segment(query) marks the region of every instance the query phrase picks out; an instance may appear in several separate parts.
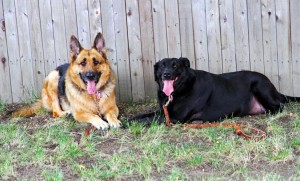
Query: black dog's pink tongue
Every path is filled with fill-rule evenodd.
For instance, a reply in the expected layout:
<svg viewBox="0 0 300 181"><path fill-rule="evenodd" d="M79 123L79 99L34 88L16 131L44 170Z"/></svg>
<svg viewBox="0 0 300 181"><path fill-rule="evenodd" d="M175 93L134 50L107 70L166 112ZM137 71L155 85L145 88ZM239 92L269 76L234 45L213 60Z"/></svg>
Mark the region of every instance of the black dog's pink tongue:
<svg viewBox="0 0 300 181"><path fill-rule="evenodd" d="M87 84L87 90L88 94L95 94L96 92L96 85L95 81L88 81Z"/></svg>
<svg viewBox="0 0 300 181"><path fill-rule="evenodd" d="M163 85L164 83L163 88L163 92L168 96L170 96L174 90L173 84L175 80L163 80Z"/></svg>

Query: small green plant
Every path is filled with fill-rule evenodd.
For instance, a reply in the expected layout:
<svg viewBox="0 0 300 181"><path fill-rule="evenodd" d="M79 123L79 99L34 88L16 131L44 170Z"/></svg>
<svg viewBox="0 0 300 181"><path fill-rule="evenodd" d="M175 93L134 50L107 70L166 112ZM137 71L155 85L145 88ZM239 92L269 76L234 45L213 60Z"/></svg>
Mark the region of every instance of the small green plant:
<svg viewBox="0 0 300 181"><path fill-rule="evenodd" d="M129 125L129 129L131 133L135 136L141 136L144 130L145 129L143 124L142 123L134 122L133 123Z"/></svg>
<svg viewBox="0 0 300 181"><path fill-rule="evenodd" d="M6 105L4 101L0 100L0 115L3 111L4 113L5 107Z"/></svg>
<svg viewBox="0 0 300 181"><path fill-rule="evenodd" d="M163 180L166 181L175 181L184 180L188 180L188 177L186 173L182 172L183 171L176 167L172 169L170 175L169 175Z"/></svg>
<svg viewBox="0 0 300 181"><path fill-rule="evenodd" d="M203 156L201 155L195 155L193 156L189 159L187 160L187 164L191 166L197 166L202 164L204 159L203 160Z"/></svg>
<svg viewBox="0 0 300 181"><path fill-rule="evenodd" d="M42 173L42 175L46 181L62 181L64 177L63 178L63 174L61 170L59 169L55 169L57 170L44 170Z"/></svg>

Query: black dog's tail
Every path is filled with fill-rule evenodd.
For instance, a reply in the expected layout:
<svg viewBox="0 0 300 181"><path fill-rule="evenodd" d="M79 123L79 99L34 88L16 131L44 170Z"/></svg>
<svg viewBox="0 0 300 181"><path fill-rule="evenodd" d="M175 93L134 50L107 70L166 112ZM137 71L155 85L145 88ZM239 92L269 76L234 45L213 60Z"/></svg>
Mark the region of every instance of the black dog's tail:
<svg viewBox="0 0 300 181"><path fill-rule="evenodd" d="M155 110L148 112L135 115L126 119L131 120L138 120L143 119L149 117L154 117L156 114L160 113L160 110Z"/></svg>
<svg viewBox="0 0 300 181"><path fill-rule="evenodd" d="M283 103L296 102L300 102L300 97L295 97L284 95L282 94L283 99Z"/></svg>

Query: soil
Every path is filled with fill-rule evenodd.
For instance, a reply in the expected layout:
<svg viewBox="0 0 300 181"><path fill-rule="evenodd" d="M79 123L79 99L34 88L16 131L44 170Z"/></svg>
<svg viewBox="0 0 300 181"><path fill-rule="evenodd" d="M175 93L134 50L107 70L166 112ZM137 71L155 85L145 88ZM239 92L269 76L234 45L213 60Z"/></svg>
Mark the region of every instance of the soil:
<svg viewBox="0 0 300 181"><path fill-rule="evenodd" d="M280 166L268 165L265 163L255 163L252 165L251 172L252 172L260 178L260 175L264 174L261 170L272 170L272 171L280 174L284 178L289 178L296 173L294 164L284 163ZM49 114L45 114L39 115L33 117L15 121L15 123L23 126L28 132L28 134L32 134L35 129L43 127L46 123L55 121L54 120L49 112ZM128 104L119 104L118 106L120 110L120 117L131 117L138 114L142 112L149 112L157 110L157 105L153 103L145 105L141 103L136 106L139 109L128 109ZM120 144L117 140L117 138L108 138L100 143L96 143L96 148L100 150L104 157L110 157L112 153L116 150L120 150ZM15 171L18 178L32 178L31 175L42 175L36 173L41 173L41 168L37 165L31 165L26 167L20 166ZM210 165L207 165L200 168L188 169L183 171L193 178L201 178L213 175L215 175L215 170L210 170ZM23 106L20 104L10 104L5 107L3 112L0 115L0 123L6 123L10 120L9 115L15 110ZM76 161L81 164L86 166L93 165L97 161L87 155L79 158L78 157ZM238 119L237 123L246 125L255 120L266 116L268 115L262 115L258 116L248 116ZM69 170L68 165L62 167L64 175L64 179L68 180L72 180L74 178L78 178L78 175ZM80 127L76 127L72 132L75 140L79 143L81 139L84 128ZM280 118L282 126L286 127L291 119L295 115L291 114ZM50 151L55 149L58 145L50 142L45 144L45 148ZM255 124L256 128L264 130L267 128L261 124ZM143 180L140 176L134 177L130 178L126 177L125 180L129 179L138 180ZM127 147L123 143L122 148L124 150L134 150L134 148ZM153 176L156 178L161 178L161 174L165 173L155 173ZM175 139L171 139L169 140L175 144L176 144L181 140ZM295 154L299 157L300 151L295 150ZM126 132L126 129L120 129L120 132ZM44 178L34 177L38 180L42 180ZM8 180L13 180L17 178L5 178ZM234 136L234 132L233 134L227 136ZM183 134L187 130L183 130ZM180 165L184 163L176 163ZM236 177L233 175L234 179ZM30 173L27 171L30 170Z"/></svg>

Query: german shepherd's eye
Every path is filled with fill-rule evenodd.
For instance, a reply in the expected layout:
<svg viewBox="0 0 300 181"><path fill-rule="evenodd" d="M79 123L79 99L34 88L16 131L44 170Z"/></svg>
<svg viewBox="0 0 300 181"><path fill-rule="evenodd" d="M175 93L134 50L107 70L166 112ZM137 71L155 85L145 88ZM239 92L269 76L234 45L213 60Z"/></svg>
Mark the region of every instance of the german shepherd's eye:
<svg viewBox="0 0 300 181"><path fill-rule="evenodd" d="M93 62L95 66L99 65L101 63L95 58L93 58Z"/></svg>
<svg viewBox="0 0 300 181"><path fill-rule="evenodd" d="M86 64L86 59L84 58L82 62L79 64L84 67L85 65L86 67L87 62Z"/></svg>

